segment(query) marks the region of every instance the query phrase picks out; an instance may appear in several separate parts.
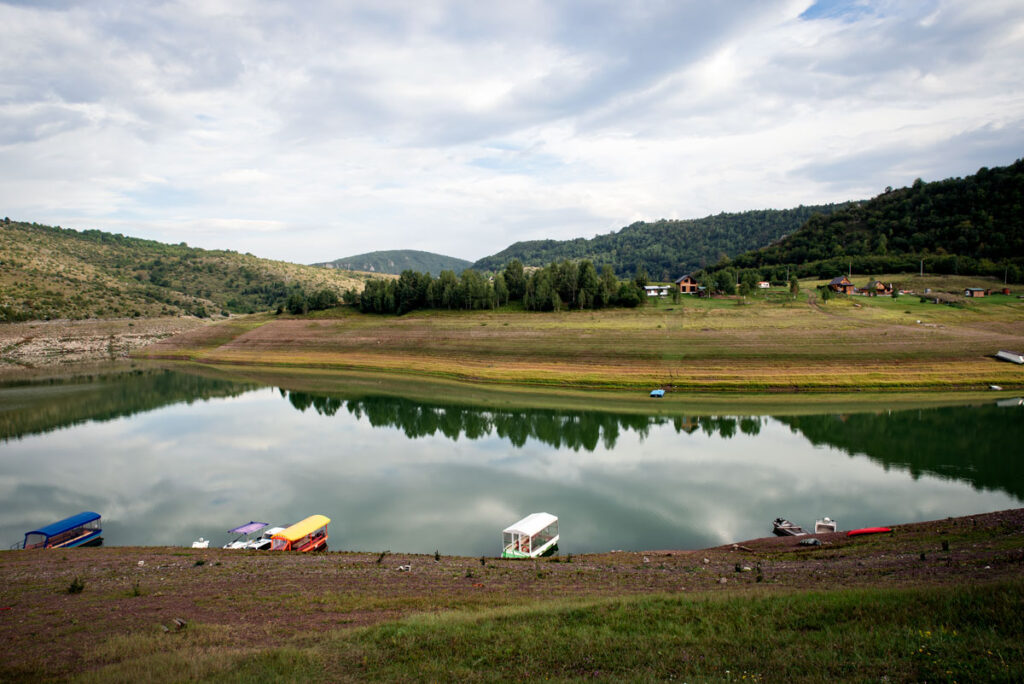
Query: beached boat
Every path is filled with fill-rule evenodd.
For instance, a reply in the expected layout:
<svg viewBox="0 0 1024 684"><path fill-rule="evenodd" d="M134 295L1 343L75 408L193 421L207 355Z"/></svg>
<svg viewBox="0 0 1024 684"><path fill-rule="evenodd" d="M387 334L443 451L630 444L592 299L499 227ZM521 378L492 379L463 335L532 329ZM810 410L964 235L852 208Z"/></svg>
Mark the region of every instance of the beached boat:
<svg viewBox="0 0 1024 684"><path fill-rule="evenodd" d="M820 520L816 521L815 526L815 534L819 534L833 532L837 531L837 523L827 516Z"/></svg>
<svg viewBox="0 0 1024 684"><path fill-rule="evenodd" d="M271 539L271 550L293 550L303 552L326 549L328 537L327 526L331 520L324 515L313 515L273 535Z"/></svg>
<svg viewBox="0 0 1024 684"><path fill-rule="evenodd" d="M275 526L265 530L260 536L250 541L248 546L246 548L254 550L269 550L272 545L272 539L274 535L284 531L287 528Z"/></svg>
<svg viewBox="0 0 1024 684"><path fill-rule="evenodd" d="M779 536L799 536L809 534L803 528L788 521L782 518L776 518L773 522L773 532Z"/></svg>
<svg viewBox="0 0 1024 684"><path fill-rule="evenodd" d="M269 523L254 521L249 522L229 530L228 533L237 536L234 540L224 545L223 549L248 549L254 540L254 535L257 535L269 525Z"/></svg>
<svg viewBox="0 0 1024 684"><path fill-rule="evenodd" d="M46 548L65 548L87 546L99 546L102 542L101 515L90 511L84 511L77 514L38 529L27 532L22 545L23 549Z"/></svg>
<svg viewBox="0 0 1024 684"><path fill-rule="evenodd" d="M998 359L1018 364L1024 364L1024 354L1017 352L1003 350L999 350L995 356Z"/></svg>
<svg viewBox="0 0 1024 684"><path fill-rule="evenodd" d="M191 543L191 548L204 549L209 547L210 540L200 537Z"/></svg>
<svg viewBox="0 0 1024 684"><path fill-rule="evenodd" d="M558 517L551 514L542 512L532 514L526 517L503 530L503 548L502 557L516 559L541 557L553 554L557 549L559 540L558 523Z"/></svg>
<svg viewBox="0 0 1024 684"><path fill-rule="evenodd" d="M653 398L663 398L665 394L665 389L656 389L651 391L649 396Z"/></svg>

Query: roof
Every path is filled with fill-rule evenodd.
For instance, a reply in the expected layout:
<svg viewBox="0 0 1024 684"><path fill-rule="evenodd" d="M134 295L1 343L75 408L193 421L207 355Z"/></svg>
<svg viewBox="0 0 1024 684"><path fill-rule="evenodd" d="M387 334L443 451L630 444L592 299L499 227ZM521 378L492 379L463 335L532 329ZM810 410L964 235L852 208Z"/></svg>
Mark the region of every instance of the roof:
<svg viewBox="0 0 1024 684"><path fill-rule="evenodd" d="M695 280L691 274L687 274L682 276L674 281L675 283L679 283L686 279L688 279Z"/></svg>
<svg viewBox="0 0 1024 684"><path fill-rule="evenodd" d="M533 536L558 520L557 516L543 512L531 514L503 530L504 533L515 533Z"/></svg>
<svg viewBox="0 0 1024 684"><path fill-rule="evenodd" d="M985 288L971 287L969 287L969 288L965 288L965 291L978 291L983 292L987 290Z"/></svg>
<svg viewBox="0 0 1024 684"><path fill-rule="evenodd" d="M829 284L841 284L845 281L849 282L846 276L839 276L832 279Z"/></svg>
<svg viewBox="0 0 1024 684"><path fill-rule="evenodd" d="M268 523L252 521L227 531L233 534L240 534L244 535L259 531L268 526Z"/></svg>
<svg viewBox="0 0 1024 684"><path fill-rule="evenodd" d="M274 535L273 538L284 539L288 541L296 541L314 532L318 529L325 526L330 523L330 519L322 515L312 515Z"/></svg>
<svg viewBox="0 0 1024 684"><path fill-rule="evenodd" d="M26 534L41 534L49 537L78 527L92 521L100 519L100 514L89 511L82 512L38 529L30 531Z"/></svg>

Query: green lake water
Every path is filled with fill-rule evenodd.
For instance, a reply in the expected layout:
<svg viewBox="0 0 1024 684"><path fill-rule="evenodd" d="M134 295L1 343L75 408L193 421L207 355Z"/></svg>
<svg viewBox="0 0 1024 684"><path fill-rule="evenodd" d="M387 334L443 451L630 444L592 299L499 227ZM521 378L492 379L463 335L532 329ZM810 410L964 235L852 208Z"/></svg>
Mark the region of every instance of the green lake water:
<svg viewBox="0 0 1024 684"><path fill-rule="evenodd" d="M559 516L563 553L698 548L769 535L771 519L782 516L808 528L825 515L837 520L842 529L917 521L1019 507L1024 496L1024 469L1017 454L1024 439L1024 408L1015 401L958 407L791 416L650 416L580 411L482 409L361 394L357 396L314 394L209 378L177 371L157 370L56 382L0 386L0 542L17 543L26 531L83 510L101 512L107 545L188 545L201 535L220 545L230 540L227 529L254 519L284 526L316 512L331 517L330 548L336 550L498 555L502 528L531 512L546 511Z"/></svg>

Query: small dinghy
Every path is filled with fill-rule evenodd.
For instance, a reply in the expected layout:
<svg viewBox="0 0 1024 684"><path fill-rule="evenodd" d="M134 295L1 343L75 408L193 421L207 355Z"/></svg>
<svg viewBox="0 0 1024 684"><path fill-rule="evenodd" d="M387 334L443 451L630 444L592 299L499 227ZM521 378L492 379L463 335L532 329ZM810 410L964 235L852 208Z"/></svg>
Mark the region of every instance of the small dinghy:
<svg viewBox="0 0 1024 684"><path fill-rule="evenodd" d="M815 534L819 534L833 532L837 531L837 525L835 521L826 516L821 520L816 521L815 526Z"/></svg>
<svg viewBox="0 0 1024 684"><path fill-rule="evenodd" d="M204 549L209 547L210 540L200 537L191 543L191 548L195 548Z"/></svg>
<svg viewBox="0 0 1024 684"><path fill-rule="evenodd" d="M250 522L228 530L229 534L237 535L235 539L224 546L223 549L248 549L252 548L252 544L255 540L256 535L268 527L269 523L254 521Z"/></svg>
<svg viewBox="0 0 1024 684"><path fill-rule="evenodd" d="M773 533L779 536L800 536L808 534L803 528L790 522L782 518L776 518L773 522Z"/></svg>

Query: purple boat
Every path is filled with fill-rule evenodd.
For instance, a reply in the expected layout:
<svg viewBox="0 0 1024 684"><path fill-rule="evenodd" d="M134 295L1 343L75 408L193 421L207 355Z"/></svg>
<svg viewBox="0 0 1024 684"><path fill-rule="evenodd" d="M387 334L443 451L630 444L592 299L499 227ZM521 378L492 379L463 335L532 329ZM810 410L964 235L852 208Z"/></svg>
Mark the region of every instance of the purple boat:
<svg viewBox="0 0 1024 684"><path fill-rule="evenodd" d="M224 546L225 549L243 549L252 548L258 534L268 527L269 523L253 521L244 524L229 530L227 533L237 535L235 539Z"/></svg>

